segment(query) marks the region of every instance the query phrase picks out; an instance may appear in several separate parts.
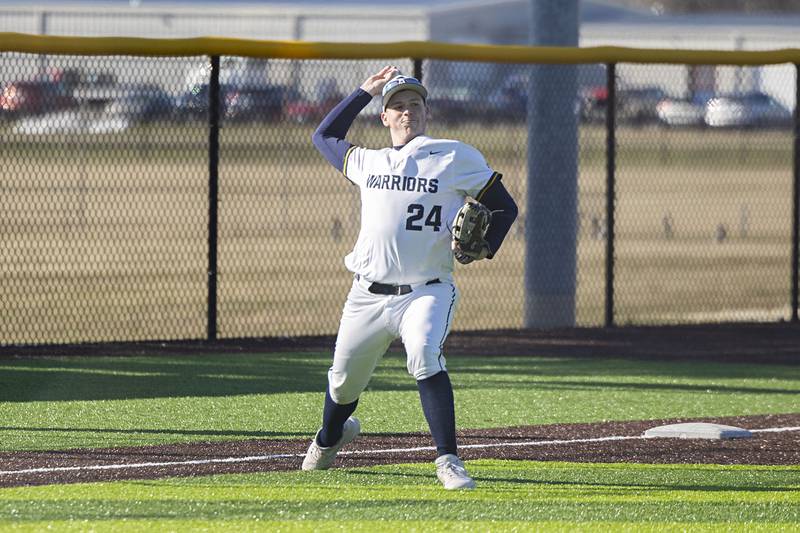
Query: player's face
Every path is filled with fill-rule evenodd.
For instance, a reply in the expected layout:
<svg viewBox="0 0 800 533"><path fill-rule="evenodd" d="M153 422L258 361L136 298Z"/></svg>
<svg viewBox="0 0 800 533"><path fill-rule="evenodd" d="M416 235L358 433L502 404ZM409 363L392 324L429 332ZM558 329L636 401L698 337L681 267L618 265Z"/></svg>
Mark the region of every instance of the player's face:
<svg viewBox="0 0 800 533"><path fill-rule="evenodd" d="M421 96L413 91L405 90L397 93L390 99L386 108L381 114L381 119L384 125L389 128L395 145L404 144L415 137L424 133L427 125L428 111L426 104Z"/></svg>

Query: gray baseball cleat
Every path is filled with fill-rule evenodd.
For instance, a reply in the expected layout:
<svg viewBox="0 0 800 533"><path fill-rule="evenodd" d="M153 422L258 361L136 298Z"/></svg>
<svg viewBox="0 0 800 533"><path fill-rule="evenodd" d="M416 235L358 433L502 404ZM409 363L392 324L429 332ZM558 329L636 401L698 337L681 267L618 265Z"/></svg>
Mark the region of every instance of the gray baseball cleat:
<svg viewBox="0 0 800 533"><path fill-rule="evenodd" d="M342 438L334 445L329 447L322 447L317 444L318 431L308 449L302 464L302 470L306 471L313 470L321 470L328 469L334 461L339 450L345 445L353 441L359 434L361 429L359 420L354 417L350 417L344 422Z"/></svg>
<svg viewBox="0 0 800 533"><path fill-rule="evenodd" d="M439 457L434 461L437 469L437 476L446 490L467 489L475 488L475 482L468 474L462 461L455 455L451 454L447 454Z"/></svg>

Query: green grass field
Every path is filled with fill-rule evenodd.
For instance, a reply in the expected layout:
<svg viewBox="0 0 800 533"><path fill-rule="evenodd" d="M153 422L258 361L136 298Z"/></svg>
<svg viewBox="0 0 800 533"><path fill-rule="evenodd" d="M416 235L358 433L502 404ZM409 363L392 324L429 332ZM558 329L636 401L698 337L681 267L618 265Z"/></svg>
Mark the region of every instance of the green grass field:
<svg viewBox="0 0 800 533"><path fill-rule="evenodd" d="M627 531L795 531L800 525L800 467L546 463L482 460L469 463L480 489L455 495L439 488L431 464L404 464L309 473L285 472L0 489L0 530L38 531L50 528L67 531L208 531L212 530L273 531L393 530L414 531L572 531L576 530ZM310 437L319 422L328 354L287 353L202 356L32 358L0 360L0 446L4 451L133 445L229 439ZM799 412L800 367L682 361L678 362L501 357L483 358L450 356L448 362L455 390L460 428L504 427L509 425ZM426 430L414 385L397 353L390 353L379 367L368 391L363 394L358 413L368 434Z"/></svg>
<svg viewBox="0 0 800 533"><path fill-rule="evenodd" d="M19 137L0 126L0 138L5 140L0 163L7 170L0 199L0 266L9 282L0 284L1 344L153 339L198 338L205 336L207 268L207 173L206 134L201 124L163 125L133 129L119 135ZM618 323L666 323L710 320L776 320L790 316L792 135L790 131L705 131L622 127L618 133L617 179L616 310ZM310 145L310 125L227 125L221 131L219 282L219 334L224 337L334 334L350 278L342 263L356 239L359 214L357 190L318 156ZM576 316L579 325L601 325L604 319L604 251L605 137L601 127L583 126L580 131ZM496 261L456 268L463 299L454 327L458 330L522 326L523 314L524 233L521 216ZM522 126L469 124L447 127L432 125L430 134L461 139L480 147L525 212L526 138ZM353 128L353 140L373 147L385 143L387 132L359 121Z"/></svg>
<svg viewBox="0 0 800 533"><path fill-rule="evenodd" d="M436 486L429 465L408 464L312 473L292 472L217 476L201 478L6 489L0 490L0 527L16 531L39 531L49 528L66 531L449 531L796 531L800 518L800 484L797 467L766 467L695 465L687 466L653 465L541 463L482 460L469 463L481 487L469 493L449 493Z"/></svg>
<svg viewBox="0 0 800 533"><path fill-rule="evenodd" d="M0 403L3 415L0 450L24 450L255 438L289 438L309 435L317 429L329 362L329 354L275 354L180 357L124 357L0 359ZM800 392L800 368L716 363L652 362L515 357L457 357L447 357L459 408L459 425L473 429L517 425L681 417L719 416L797 412L797 396ZM406 374L404 357L391 351L382 362L359 407L367 433L425 431L427 426L418 405L416 383ZM411 405L413 409L398 409L397 405Z"/></svg>

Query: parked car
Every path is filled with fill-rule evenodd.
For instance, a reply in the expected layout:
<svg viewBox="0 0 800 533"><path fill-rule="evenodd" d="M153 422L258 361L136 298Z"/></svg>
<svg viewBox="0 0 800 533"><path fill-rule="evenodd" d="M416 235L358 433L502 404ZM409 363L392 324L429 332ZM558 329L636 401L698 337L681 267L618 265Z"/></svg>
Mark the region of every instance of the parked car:
<svg viewBox="0 0 800 533"><path fill-rule="evenodd" d="M238 121L275 121L281 118L287 93L284 88L279 86L265 86L263 87L246 87L230 89L226 96L225 115L227 119Z"/></svg>
<svg viewBox="0 0 800 533"><path fill-rule="evenodd" d="M754 92L741 95L714 97L707 104L705 114L705 123L711 127L763 127L786 126L792 123L792 113L770 96L761 92Z"/></svg>
<svg viewBox="0 0 800 533"><path fill-rule="evenodd" d="M285 96L284 88L277 86L242 87L228 84L220 84L220 113L222 117L232 120L240 121L275 120L279 118L283 111ZM175 105L176 109L176 117L180 120L192 119L201 120L207 118L209 97L209 84L203 84L194 87L179 96Z"/></svg>
<svg viewBox="0 0 800 533"><path fill-rule="evenodd" d="M205 84L195 85L177 97L175 104L176 119L180 120L202 120L207 119L209 96L209 86L206 82ZM235 90L234 86L220 84L220 112L223 117L227 107L227 103Z"/></svg>
<svg viewBox="0 0 800 533"><path fill-rule="evenodd" d="M292 99L286 103L284 110L284 115L287 120L293 122L300 124L315 123L319 122L340 100L338 99L333 99L321 101L299 98Z"/></svg>
<svg viewBox="0 0 800 533"><path fill-rule="evenodd" d="M63 84L47 80L43 81L32 80L28 81L16 81L4 85L0 94L0 113L4 118L14 119L24 116L35 115L67 109L77 106L76 102L70 93Z"/></svg>
<svg viewBox="0 0 800 533"><path fill-rule="evenodd" d="M527 118L528 95L530 80L529 75L517 73L506 78L500 86L490 93L487 104L483 104L481 94L475 94L474 98L480 103L475 106L481 112L485 112L484 120L491 121L525 122ZM581 97L577 96L572 103L571 110L575 116L581 117L582 108Z"/></svg>
<svg viewBox="0 0 800 533"><path fill-rule="evenodd" d="M345 97L339 90L337 81L333 78L327 77L319 81L316 85L313 96L309 97L304 97L296 93L291 94L287 91L285 99L284 116L287 120L301 124L318 122Z"/></svg>
<svg viewBox="0 0 800 533"><path fill-rule="evenodd" d="M578 101L578 115L583 122L605 122L608 91L606 86L592 86L583 88L579 90Z"/></svg>
<svg viewBox="0 0 800 533"><path fill-rule="evenodd" d="M173 97L157 85L145 84L121 88L120 95L109 102L105 108L106 114L110 116L125 117L133 123L147 123L160 120L167 120L173 117L174 109Z"/></svg>
<svg viewBox="0 0 800 533"><path fill-rule="evenodd" d="M432 120L438 123L452 125L472 120L483 120L489 113L486 101L473 89L469 87L439 87L431 90L427 102L431 110Z"/></svg>
<svg viewBox="0 0 800 533"><path fill-rule="evenodd" d="M663 124L669 126L697 126L701 127L705 125L705 117L706 107L709 97L705 95L698 95L692 98L666 98L662 100L657 104L656 109L658 120Z"/></svg>
<svg viewBox="0 0 800 533"><path fill-rule="evenodd" d="M527 118L528 87L530 82L528 75L516 73L508 77L493 91L489 94L488 101L489 112L490 114L488 118L492 120L509 121L517 121L524 122Z"/></svg>
<svg viewBox="0 0 800 533"><path fill-rule="evenodd" d="M638 125L657 122L657 105L667 96L662 89L655 87L643 87L641 88L634 88L620 89L617 93L617 120L621 123L626 123Z"/></svg>
<svg viewBox="0 0 800 533"><path fill-rule="evenodd" d="M267 61L260 59L231 56L220 57L219 74L219 85L226 85L244 87L256 87L268 85L267 70ZM210 79L210 65L207 57L194 63L186 73L184 80L184 87L192 88L208 84Z"/></svg>
<svg viewBox="0 0 800 533"><path fill-rule="evenodd" d="M635 88L622 88L616 91L616 121L620 123L638 125L653 123L658 120L657 111L657 106L666 96L663 90L657 87L637 87ZM604 86L596 86L583 89L579 96L579 115L584 122L602 122L606 120L606 110L608 106L608 89Z"/></svg>

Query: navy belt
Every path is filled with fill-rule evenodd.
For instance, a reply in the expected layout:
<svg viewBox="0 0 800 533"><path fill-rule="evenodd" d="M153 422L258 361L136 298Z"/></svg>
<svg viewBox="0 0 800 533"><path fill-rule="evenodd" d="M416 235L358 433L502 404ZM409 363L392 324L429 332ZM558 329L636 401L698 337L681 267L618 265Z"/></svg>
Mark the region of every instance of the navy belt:
<svg viewBox="0 0 800 533"><path fill-rule="evenodd" d="M403 285L393 285L374 282L366 289L373 294L392 295L404 295L412 292L412 286L407 284ZM425 285L431 285L441 283L438 278L426 282Z"/></svg>

